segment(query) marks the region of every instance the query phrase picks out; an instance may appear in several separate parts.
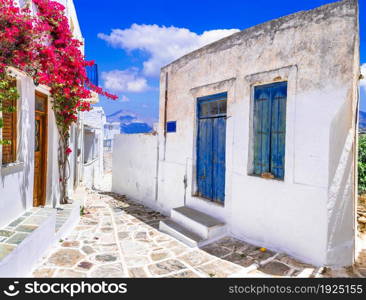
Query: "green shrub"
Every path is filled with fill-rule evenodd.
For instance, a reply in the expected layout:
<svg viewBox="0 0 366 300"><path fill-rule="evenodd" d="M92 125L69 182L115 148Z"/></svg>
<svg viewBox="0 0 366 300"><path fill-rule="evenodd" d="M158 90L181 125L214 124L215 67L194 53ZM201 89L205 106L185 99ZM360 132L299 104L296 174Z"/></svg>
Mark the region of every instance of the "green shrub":
<svg viewBox="0 0 366 300"><path fill-rule="evenodd" d="M366 193L366 135L361 135L359 138L359 144L358 165L358 186L359 194L363 194Z"/></svg>

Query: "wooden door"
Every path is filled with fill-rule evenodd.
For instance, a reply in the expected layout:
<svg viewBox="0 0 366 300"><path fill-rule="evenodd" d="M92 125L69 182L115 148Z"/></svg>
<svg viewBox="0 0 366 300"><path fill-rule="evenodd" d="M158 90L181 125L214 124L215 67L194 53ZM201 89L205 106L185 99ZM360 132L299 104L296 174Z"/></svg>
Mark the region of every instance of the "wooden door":
<svg viewBox="0 0 366 300"><path fill-rule="evenodd" d="M214 201L224 203L225 197L225 172L226 126L226 93L222 94L210 96L198 99L198 124L197 147L197 176L198 196Z"/></svg>
<svg viewBox="0 0 366 300"><path fill-rule="evenodd" d="M47 96L37 93L36 92L35 119L35 134L34 157L34 181L33 204L35 207L44 206L46 201L46 187L47 155Z"/></svg>

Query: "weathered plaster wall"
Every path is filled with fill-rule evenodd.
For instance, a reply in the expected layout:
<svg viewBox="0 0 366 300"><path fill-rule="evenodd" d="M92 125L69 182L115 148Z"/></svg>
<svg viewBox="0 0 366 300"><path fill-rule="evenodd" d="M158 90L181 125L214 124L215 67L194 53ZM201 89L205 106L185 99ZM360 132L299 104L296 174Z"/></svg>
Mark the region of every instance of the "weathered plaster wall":
<svg viewBox="0 0 366 300"><path fill-rule="evenodd" d="M121 194L127 195L132 199L142 202L152 208L156 208L156 185L157 167L158 143L157 136L152 134L120 134L114 136L114 144L112 162L112 191Z"/></svg>
<svg viewBox="0 0 366 300"><path fill-rule="evenodd" d="M354 206L355 120L356 82L358 74L358 9L355 0L346 0L309 11L302 12L256 26L209 45L183 57L162 69L161 80L159 141L159 180L158 203L160 209L168 213L171 208L186 204L226 221L233 235L256 244L283 251L314 264L348 265L352 263L354 247ZM263 179L247 175L251 165L251 95L253 85L288 80L285 178L283 182ZM226 198L224 207L194 197L196 190L195 175L196 97L228 91L228 111L226 145ZM167 73L168 79L168 89L167 120L177 120L177 133L164 136L165 85ZM188 187L184 186L186 176Z"/></svg>

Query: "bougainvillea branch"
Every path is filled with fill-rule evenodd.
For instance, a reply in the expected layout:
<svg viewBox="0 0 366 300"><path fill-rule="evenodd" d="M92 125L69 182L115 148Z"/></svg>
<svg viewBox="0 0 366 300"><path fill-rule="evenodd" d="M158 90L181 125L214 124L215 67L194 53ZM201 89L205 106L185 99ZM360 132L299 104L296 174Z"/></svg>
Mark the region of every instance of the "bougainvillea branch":
<svg viewBox="0 0 366 300"><path fill-rule="evenodd" d="M94 61L86 61L81 51L82 42L73 37L68 19L65 15L65 7L56 1L48 0L33 0L37 11L32 14L28 7L21 9L16 6L13 0L0 0L0 80L7 80L6 68L10 66L18 68L31 76L36 84L43 84L49 86L52 99L52 105L60 138L59 151L59 159L61 198L62 203L67 203L66 187L68 174L67 173L68 157L71 152L69 145L69 131L72 124L77 121L79 111L87 111L91 109L90 104L87 100L92 97L91 90L114 100L118 98L117 97L92 84L88 79L85 67L94 65Z"/></svg>

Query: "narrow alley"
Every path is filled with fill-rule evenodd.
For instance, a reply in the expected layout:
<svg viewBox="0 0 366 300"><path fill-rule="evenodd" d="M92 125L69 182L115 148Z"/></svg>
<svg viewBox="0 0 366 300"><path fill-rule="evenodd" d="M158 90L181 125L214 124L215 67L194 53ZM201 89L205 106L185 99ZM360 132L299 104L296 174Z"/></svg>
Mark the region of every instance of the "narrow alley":
<svg viewBox="0 0 366 300"><path fill-rule="evenodd" d="M365 254L361 258L364 262L359 264L360 270L351 267L334 270L326 268L318 268L299 262L287 255L270 251L266 249L250 245L230 237L222 239L201 249L188 247L177 240L157 230L159 222L166 217L139 204L131 202L124 196L109 192L111 175L108 171L104 178L105 191L88 190L85 206L81 211L81 218L79 224L69 236L63 240L45 256L33 273L34 277L96 277L100 278L117 277L269 277L361 277L366 275L361 271L366 267Z"/></svg>

